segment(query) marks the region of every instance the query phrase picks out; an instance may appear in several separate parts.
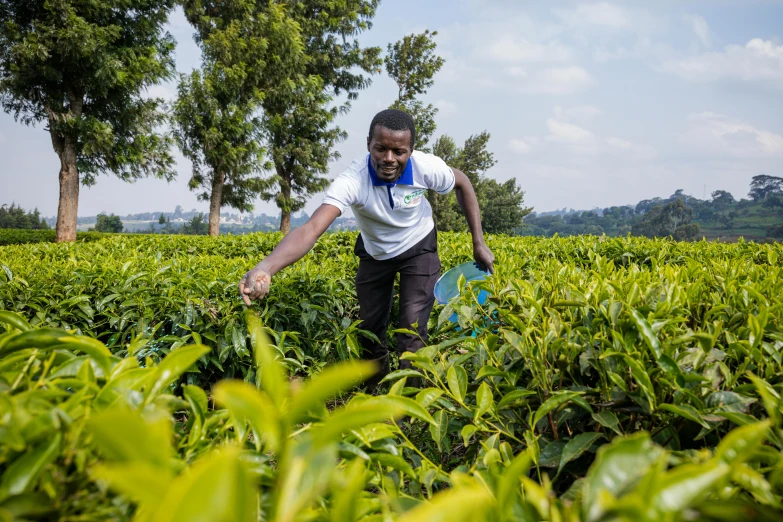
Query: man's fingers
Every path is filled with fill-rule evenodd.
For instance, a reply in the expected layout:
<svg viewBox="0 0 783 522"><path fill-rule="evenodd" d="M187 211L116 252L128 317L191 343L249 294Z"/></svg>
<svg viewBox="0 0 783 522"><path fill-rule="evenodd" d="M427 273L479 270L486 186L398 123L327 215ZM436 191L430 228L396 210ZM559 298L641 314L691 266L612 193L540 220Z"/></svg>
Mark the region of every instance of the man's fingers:
<svg viewBox="0 0 783 522"><path fill-rule="evenodd" d="M255 270L251 270L243 276L238 285L240 295L244 303L248 306L252 305L252 300L260 299L268 294L271 282L271 276L265 272L258 272Z"/></svg>

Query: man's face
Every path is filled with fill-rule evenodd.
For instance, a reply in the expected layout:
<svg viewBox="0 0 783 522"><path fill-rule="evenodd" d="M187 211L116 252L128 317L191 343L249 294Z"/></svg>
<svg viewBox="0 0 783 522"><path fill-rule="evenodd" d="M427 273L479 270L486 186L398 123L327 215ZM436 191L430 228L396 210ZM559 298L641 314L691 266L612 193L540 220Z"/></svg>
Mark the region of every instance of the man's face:
<svg viewBox="0 0 783 522"><path fill-rule="evenodd" d="M376 172L378 178L387 183L394 182L400 177L406 166L412 152L411 144L411 130L392 130L376 124L372 137L368 138L368 150L370 154L371 163Z"/></svg>

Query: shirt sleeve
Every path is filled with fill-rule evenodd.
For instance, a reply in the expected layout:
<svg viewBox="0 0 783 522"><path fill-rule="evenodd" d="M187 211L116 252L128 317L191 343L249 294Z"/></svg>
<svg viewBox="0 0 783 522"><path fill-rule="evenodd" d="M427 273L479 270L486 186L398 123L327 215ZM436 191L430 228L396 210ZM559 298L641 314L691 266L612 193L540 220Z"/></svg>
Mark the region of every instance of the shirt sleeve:
<svg viewBox="0 0 783 522"><path fill-rule="evenodd" d="M327 190L322 203L329 204L338 208L341 214L350 206L356 204L359 198L360 187L358 181L350 170L339 175L331 184Z"/></svg>
<svg viewBox="0 0 783 522"><path fill-rule="evenodd" d="M455 187L455 176L451 168L439 157L431 154L426 154L426 160L427 168L422 169L422 175L425 183L428 188L435 191L440 194L447 194Z"/></svg>

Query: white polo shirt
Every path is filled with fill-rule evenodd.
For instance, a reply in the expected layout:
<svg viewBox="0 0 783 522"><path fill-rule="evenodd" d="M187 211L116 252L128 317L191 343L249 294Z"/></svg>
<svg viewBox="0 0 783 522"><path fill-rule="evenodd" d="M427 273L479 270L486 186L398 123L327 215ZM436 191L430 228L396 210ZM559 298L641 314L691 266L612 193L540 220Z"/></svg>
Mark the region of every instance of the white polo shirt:
<svg viewBox="0 0 783 522"><path fill-rule="evenodd" d="M426 189L430 189L445 195L455 187L455 175L443 160L435 155L414 151L399 179L394 183L386 183L378 178L371 164L369 154L353 163L333 181L326 193L323 203L335 206L343 213L347 207L351 207L356 218L366 250L374 259L381 260L389 259L405 251L427 236L434 227L431 207L425 196Z"/></svg>

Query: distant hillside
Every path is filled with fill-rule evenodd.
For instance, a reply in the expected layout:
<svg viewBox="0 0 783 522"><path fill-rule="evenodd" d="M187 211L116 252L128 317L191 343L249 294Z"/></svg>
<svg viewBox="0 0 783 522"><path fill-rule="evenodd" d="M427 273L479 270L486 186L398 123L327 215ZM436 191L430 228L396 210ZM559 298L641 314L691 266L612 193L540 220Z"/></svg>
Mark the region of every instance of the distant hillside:
<svg viewBox="0 0 783 522"><path fill-rule="evenodd" d="M618 206L584 211L570 209L544 213L532 213L524 219L524 227L517 230L517 234L536 236L595 234L605 234L610 236L639 235L677 236L673 231L684 224L692 225L688 231L688 238L733 241L740 237L756 241L783 240L783 178L762 175L754 177L751 184L750 199L736 200L728 191L716 190L710 200L702 200L686 194L680 189L667 198L657 198L641 201L635 205ZM674 228L650 229L651 213L661 214L662 209L673 208L676 201L682 201L678 215L668 220Z"/></svg>

